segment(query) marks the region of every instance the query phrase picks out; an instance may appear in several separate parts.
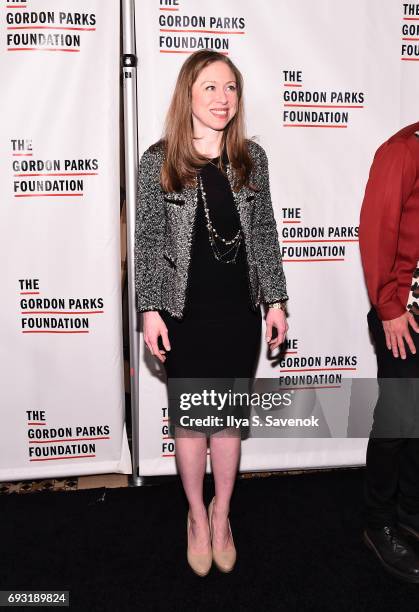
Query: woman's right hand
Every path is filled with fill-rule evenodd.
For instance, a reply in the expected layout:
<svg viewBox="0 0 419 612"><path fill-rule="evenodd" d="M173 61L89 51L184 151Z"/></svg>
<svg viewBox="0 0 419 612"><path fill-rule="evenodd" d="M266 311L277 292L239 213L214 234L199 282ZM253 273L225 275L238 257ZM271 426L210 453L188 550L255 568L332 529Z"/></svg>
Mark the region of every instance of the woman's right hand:
<svg viewBox="0 0 419 612"><path fill-rule="evenodd" d="M158 311L148 311L143 313L143 328L144 340L152 355L158 358L163 364L166 359L165 350L158 349L158 339L161 335L163 346L167 351L171 350L168 335L168 331L166 326Z"/></svg>

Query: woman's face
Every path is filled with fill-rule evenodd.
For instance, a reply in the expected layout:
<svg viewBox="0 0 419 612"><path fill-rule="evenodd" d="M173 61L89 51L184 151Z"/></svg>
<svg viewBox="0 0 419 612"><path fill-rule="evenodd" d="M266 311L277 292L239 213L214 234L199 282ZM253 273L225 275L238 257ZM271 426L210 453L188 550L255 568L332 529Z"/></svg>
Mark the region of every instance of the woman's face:
<svg viewBox="0 0 419 612"><path fill-rule="evenodd" d="M202 69L192 87L192 111L193 125L195 130L201 128L208 128L219 131L224 129L237 112L237 85L234 74L228 65L221 61L216 61Z"/></svg>

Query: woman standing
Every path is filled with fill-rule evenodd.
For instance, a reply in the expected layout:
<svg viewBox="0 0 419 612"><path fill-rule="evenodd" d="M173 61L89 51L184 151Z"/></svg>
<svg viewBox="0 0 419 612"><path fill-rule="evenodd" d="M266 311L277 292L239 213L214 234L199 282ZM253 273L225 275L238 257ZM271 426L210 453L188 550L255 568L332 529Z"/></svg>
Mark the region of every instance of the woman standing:
<svg viewBox="0 0 419 612"><path fill-rule="evenodd" d="M245 138L242 75L229 58L217 52L203 50L190 55L181 68L167 116L165 136L143 154L139 165L135 249L138 310L143 312L144 340L151 353L164 364L169 381L181 381L177 388L185 391L192 381L213 379L215 387L237 378L250 378L254 376L261 336L261 302L267 307L265 339L272 351L283 342L288 328L283 305L288 298L276 226L271 201L266 153L260 145ZM171 397L169 392L169 415L176 442L176 461L189 504L187 525L188 541L187 557L192 569L200 576L207 575L213 560L222 572L233 569L236 553L228 516L240 455L240 430L225 426L181 428L178 412L171 408ZM203 500L203 482L207 458L208 437L216 492L207 512Z"/></svg>

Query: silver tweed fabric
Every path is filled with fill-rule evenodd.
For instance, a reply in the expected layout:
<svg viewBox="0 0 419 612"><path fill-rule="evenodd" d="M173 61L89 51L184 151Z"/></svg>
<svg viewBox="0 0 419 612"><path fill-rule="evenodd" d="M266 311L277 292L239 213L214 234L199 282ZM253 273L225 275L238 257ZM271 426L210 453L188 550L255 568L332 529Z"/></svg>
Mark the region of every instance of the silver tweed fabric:
<svg viewBox="0 0 419 612"><path fill-rule="evenodd" d="M164 154L163 145L157 142L143 153L138 169L135 238L135 282L138 311L165 310L178 319L183 319L188 287L188 276L198 197L197 187L187 187L178 192L163 192L159 180ZM234 200L238 211L245 244L250 294L254 310L261 303L270 303L288 299L276 224L272 206L269 182L268 159L262 146L252 140L248 140L249 153L254 163L250 179L260 190L256 192L244 186L237 193L232 189ZM234 170L227 164L227 175L232 188L234 184Z"/></svg>

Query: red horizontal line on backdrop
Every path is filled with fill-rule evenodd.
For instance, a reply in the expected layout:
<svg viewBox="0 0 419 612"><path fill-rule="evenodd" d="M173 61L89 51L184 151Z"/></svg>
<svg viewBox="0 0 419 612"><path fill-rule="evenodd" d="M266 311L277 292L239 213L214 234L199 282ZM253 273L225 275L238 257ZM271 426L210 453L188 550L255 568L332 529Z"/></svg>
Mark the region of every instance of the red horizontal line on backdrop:
<svg viewBox="0 0 419 612"><path fill-rule="evenodd" d="M364 106L362 105L345 105L333 104L329 105L317 104L307 104L289 103L285 103L284 106L287 107L309 107L330 108L364 108Z"/></svg>
<svg viewBox="0 0 419 612"><path fill-rule="evenodd" d="M7 48L7 51L53 51L74 52L80 52L80 50L78 49L55 49L49 48L45 49L41 48Z"/></svg>
<svg viewBox="0 0 419 612"><path fill-rule="evenodd" d="M178 8L166 8L160 7L159 10L166 11L177 11L180 9Z"/></svg>
<svg viewBox="0 0 419 612"><path fill-rule="evenodd" d="M292 354L296 354L299 352L295 351L286 351L286 353L284 354L288 355Z"/></svg>
<svg viewBox="0 0 419 612"><path fill-rule="evenodd" d="M30 440L29 443L36 444L42 443L63 442L69 441L88 440L93 440L110 439L110 436L99 436L97 437L91 437L69 438L60 439L38 440Z"/></svg>
<svg viewBox="0 0 419 612"><path fill-rule="evenodd" d="M320 262L341 261L345 261L345 259L343 258L327 258L317 259L313 258L315 259L284 259L281 261L286 262L295 262L299 263L304 262Z"/></svg>
<svg viewBox="0 0 419 612"><path fill-rule="evenodd" d="M404 17L403 20L418 21L419 21L419 18L411 17Z"/></svg>
<svg viewBox="0 0 419 612"><path fill-rule="evenodd" d="M411 41L419 41L419 38L403 37L402 36L402 40Z"/></svg>
<svg viewBox="0 0 419 612"><path fill-rule="evenodd" d="M347 125L325 125L305 124L283 124L283 127L296 127L317 128L347 128Z"/></svg>
<svg viewBox="0 0 419 612"><path fill-rule="evenodd" d="M179 51L181 50L164 50L160 49L160 53L173 53L184 54L188 53L190 54L194 52L191 50ZM228 52L218 52L224 55L228 55Z"/></svg>
<svg viewBox="0 0 419 612"><path fill-rule="evenodd" d="M32 153L14 153L11 155L16 156L31 156L34 154Z"/></svg>
<svg viewBox="0 0 419 612"><path fill-rule="evenodd" d="M32 176L75 176L94 175L98 175L98 172L86 172L74 173L68 172L70 173L18 173L13 175L17 177L21 176L23 177Z"/></svg>
<svg viewBox="0 0 419 612"><path fill-rule="evenodd" d="M4 5L4 8L8 8L7 9L11 8L15 9L17 8L21 9L19 8L25 8L26 10L27 6L23 5Z"/></svg>
<svg viewBox="0 0 419 612"><path fill-rule="evenodd" d="M280 369L281 372L295 372L314 371L344 371L355 370L358 368L354 367L330 368L324 367L326 368L313 368L291 369Z"/></svg>
<svg viewBox="0 0 419 612"><path fill-rule="evenodd" d="M298 387L284 387L278 389L280 390L299 390L320 389L328 389L341 388L341 385L326 385L324 386L318 386Z"/></svg>
<svg viewBox="0 0 419 612"><path fill-rule="evenodd" d="M46 422L28 422L27 425L46 425Z"/></svg>
<svg viewBox="0 0 419 612"><path fill-rule="evenodd" d="M30 461L46 461L53 460L68 459L72 459L90 457L96 457L96 454L85 454L87 455L73 456L65 456L48 458L36 459L30 459Z"/></svg>
<svg viewBox="0 0 419 612"><path fill-rule="evenodd" d="M287 243L309 243L338 242L357 242L360 240L356 239L322 239L324 240L318 239L308 239L304 240L294 239L284 239L280 242Z"/></svg>
<svg viewBox="0 0 419 612"><path fill-rule="evenodd" d="M21 295L33 295L31 294L37 295L41 292L37 291L35 292L20 292Z"/></svg>
<svg viewBox="0 0 419 612"><path fill-rule="evenodd" d="M301 223L301 220L283 220L282 222L286 224L290 224Z"/></svg>
<svg viewBox="0 0 419 612"><path fill-rule="evenodd" d="M70 27L48 26L10 26L6 28L9 30L32 29L41 29L62 30L66 30L87 31L96 31L96 28Z"/></svg>
<svg viewBox="0 0 419 612"><path fill-rule="evenodd" d="M419 58L411 58L401 57L401 60L404 61L419 61Z"/></svg>
<svg viewBox="0 0 419 612"><path fill-rule="evenodd" d="M104 313L103 309L97 311L44 311L21 311L21 314L69 314L73 315L82 314L93 314Z"/></svg>
<svg viewBox="0 0 419 612"><path fill-rule="evenodd" d="M160 28L160 32L189 32L194 33L192 32L204 33L225 34L245 34L245 32L243 31L229 31L217 30L195 29L170 29Z"/></svg>
<svg viewBox="0 0 419 612"><path fill-rule="evenodd" d="M175 457L175 454L173 453L171 454L163 454L160 456L165 457ZM210 455L210 451L208 449L207 454L208 455Z"/></svg>
<svg viewBox="0 0 419 612"><path fill-rule="evenodd" d="M83 196L83 193L75 193L73 194L69 193L51 194L39 193L37 194L15 194L14 197L20 197L18 198L29 197L61 197L66 196L70 197Z"/></svg>
<svg viewBox="0 0 419 612"><path fill-rule="evenodd" d="M302 84L287 83L283 83L284 87L302 87Z"/></svg>
<svg viewBox="0 0 419 612"><path fill-rule="evenodd" d="M53 333L57 334L61 333L66 334L88 333L89 333L89 330L75 331L60 331L40 330L34 330L32 331L22 331L22 333Z"/></svg>

